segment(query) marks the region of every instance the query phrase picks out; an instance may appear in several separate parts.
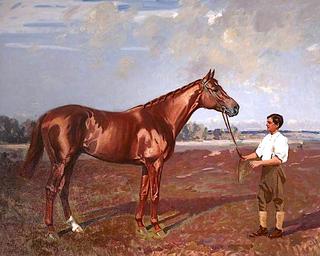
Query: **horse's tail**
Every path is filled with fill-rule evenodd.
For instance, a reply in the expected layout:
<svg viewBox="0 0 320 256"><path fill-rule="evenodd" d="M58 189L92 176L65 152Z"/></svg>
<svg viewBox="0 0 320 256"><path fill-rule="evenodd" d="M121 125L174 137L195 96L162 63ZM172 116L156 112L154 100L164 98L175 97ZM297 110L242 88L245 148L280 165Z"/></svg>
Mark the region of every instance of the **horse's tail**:
<svg viewBox="0 0 320 256"><path fill-rule="evenodd" d="M25 160L20 173L21 176L31 179L34 174L36 165L37 165L43 154L44 148L43 140L42 137L41 132L41 128L42 122L45 116L46 115L42 115L38 120L32 132L31 141Z"/></svg>

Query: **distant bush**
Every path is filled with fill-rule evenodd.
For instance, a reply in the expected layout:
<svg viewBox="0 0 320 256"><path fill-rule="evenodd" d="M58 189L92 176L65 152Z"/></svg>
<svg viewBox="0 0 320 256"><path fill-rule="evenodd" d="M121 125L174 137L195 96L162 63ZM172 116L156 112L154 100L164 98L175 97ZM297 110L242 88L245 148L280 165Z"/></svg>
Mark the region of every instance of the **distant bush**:
<svg viewBox="0 0 320 256"><path fill-rule="evenodd" d="M231 138L228 130L224 128L225 129L216 128L218 129L210 130L202 124L199 124L195 122L188 122L187 125L186 123L177 137L177 141L182 141L203 140L214 140L229 139ZM232 132L236 138L238 138L240 133L237 127L233 126L231 128Z"/></svg>
<svg viewBox="0 0 320 256"><path fill-rule="evenodd" d="M182 129L177 138L178 141L200 140L202 140L206 138L207 128L202 124L198 124L195 122L188 122Z"/></svg>
<svg viewBox="0 0 320 256"><path fill-rule="evenodd" d="M19 124L18 120L3 115L1 116L0 117L0 143L25 143L29 141L31 136L33 126L34 126L35 122L29 119L24 122L20 124Z"/></svg>

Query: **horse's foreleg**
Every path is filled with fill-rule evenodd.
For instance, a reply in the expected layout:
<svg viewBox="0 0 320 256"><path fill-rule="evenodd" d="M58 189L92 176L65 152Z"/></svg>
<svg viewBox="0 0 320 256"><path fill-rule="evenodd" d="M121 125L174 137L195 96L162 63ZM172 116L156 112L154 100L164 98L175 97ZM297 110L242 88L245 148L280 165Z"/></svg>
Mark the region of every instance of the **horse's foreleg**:
<svg viewBox="0 0 320 256"><path fill-rule="evenodd" d="M145 205L149 191L149 178L148 173L146 167L143 166L142 173L140 189L139 197L139 201L135 217L138 227L141 228L145 227L143 223L143 217L144 213Z"/></svg>
<svg viewBox="0 0 320 256"><path fill-rule="evenodd" d="M154 227L155 231L157 232L161 231L161 227L159 226L158 219L158 207L160 195L160 185L163 163L160 159L153 163L148 170L149 171L149 175L150 181L149 179L151 194L151 222Z"/></svg>

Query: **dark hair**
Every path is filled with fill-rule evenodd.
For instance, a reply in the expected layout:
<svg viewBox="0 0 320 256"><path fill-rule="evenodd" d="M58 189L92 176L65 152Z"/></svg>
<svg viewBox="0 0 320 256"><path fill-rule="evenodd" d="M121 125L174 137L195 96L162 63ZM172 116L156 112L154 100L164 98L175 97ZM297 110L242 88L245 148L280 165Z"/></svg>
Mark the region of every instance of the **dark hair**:
<svg viewBox="0 0 320 256"><path fill-rule="evenodd" d="M279 114L275 114L275 113L270 115L266 118L272 118L273 121L278 127L279 128L283 125L284 121L282 116Z"/></svg>

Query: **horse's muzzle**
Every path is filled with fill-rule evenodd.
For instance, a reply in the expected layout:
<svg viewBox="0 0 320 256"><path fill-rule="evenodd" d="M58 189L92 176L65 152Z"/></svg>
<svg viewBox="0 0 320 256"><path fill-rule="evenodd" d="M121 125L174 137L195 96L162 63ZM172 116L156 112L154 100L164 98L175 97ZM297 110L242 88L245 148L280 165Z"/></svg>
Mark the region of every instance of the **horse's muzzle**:
<svg viewBox="0 0 320 256"><path fill-rule="evenodd" d="M226 114L230 117L236 116L239 112L239 110L240 106L237 104L232 108L227 108L224 110Z"/></svg>

